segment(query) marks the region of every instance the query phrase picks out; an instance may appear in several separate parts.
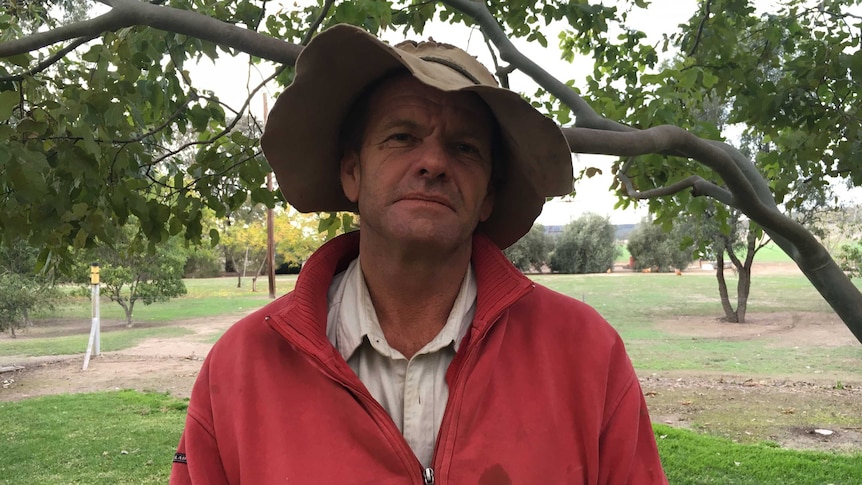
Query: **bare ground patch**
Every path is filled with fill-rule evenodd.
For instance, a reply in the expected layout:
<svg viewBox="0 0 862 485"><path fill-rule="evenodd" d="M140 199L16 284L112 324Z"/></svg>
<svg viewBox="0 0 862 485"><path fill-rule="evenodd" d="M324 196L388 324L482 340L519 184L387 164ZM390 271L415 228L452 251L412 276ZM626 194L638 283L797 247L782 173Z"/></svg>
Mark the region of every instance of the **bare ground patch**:
<svg viewBox="0 0 862 485"><path fill-rule="evenodd" d="M741 443L769 441L786 448L856 452L862 451L862 382L844 384L840 390L826 381L812 382L793 380L751 379L744 376L725 376L675 372L655 374L641 378L641 384L654 422L693 429L723 436Z"/></svg>
<svg viewBox="0 0 862 485"><path fill-rule="evenodd" d="M675 335L731 341L753 340L758 339L768 341L768 345L781 346L797 346L801 344L814 347L832 347L859 344L851 332L835 314L811 312L772 312L770 313L748 313L745 323L729 323L713 317L693 316L678 316L658 322L654 325L658 330Z"/></svg>
<svg viewBox="0 0 862 485"><path fill-rule="evenodd" d="M0 366L17 366L23 369L0 374L0 401L11 401L52 394L104 391L122 389L134 389L145 391L168 392L177 397L188 397L203 360L212 346L209 338L221 333L238 320L238 316L193 319L170 324L190 329L193 333L181 337L146 339L136 346L121 351L107 352L91 360L88 370L82 371L83 355L31 357L20 356L0 357Z"/></svg>

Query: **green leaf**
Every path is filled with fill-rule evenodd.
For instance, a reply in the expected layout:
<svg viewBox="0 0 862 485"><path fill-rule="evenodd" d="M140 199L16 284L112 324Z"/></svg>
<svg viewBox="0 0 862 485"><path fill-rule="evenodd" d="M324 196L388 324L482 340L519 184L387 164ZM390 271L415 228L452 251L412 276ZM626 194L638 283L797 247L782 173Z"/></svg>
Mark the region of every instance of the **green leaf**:
<svg viewBox="0 0 862 485"><path fill-rule="evenodd" d="M219 231L215 229L210 229L209 234L211 242L211 247L214 247L218 245L220 240L220 235Z"/></svg>
<svg viewBox="0 0 862 485"><path fill-rule="evenodd" d="M14 108L19 104L20 97L18 93L14 91L4 91L0 93L0 120L5 120L11 118Z"/></svg>

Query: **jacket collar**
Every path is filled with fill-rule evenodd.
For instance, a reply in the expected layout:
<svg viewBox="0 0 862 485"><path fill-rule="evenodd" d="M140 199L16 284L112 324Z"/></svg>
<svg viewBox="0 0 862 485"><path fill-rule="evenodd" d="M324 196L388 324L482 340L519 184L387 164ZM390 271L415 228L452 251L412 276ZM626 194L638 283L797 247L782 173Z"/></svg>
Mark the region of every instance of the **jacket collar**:
<svg viewBox="0 0 862 485"><path fill-rule="evenodd" d="M327 293L334 276L345 269L359 254L360 230L336 237L322 246L309 258L299 275L289 304L278 314L282 320L318 347L330 346L326 333L327 311ZM522 296L533 286L532 282L511 264L500 249L484 235L477 233L473 235L472 262L478 290L476 312L470 334L483 334L500 313Z"/></svg>

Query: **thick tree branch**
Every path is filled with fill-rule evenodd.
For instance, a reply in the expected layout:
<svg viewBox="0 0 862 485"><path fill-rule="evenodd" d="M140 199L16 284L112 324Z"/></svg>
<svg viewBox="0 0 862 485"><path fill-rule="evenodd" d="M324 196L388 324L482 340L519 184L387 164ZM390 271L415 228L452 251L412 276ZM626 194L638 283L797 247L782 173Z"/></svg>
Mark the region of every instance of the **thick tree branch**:
<svg viewBox="0 0 862 485"><path fill-rule="evenodd" d="M762 226L767 233L794 261L858 339L862 343L862 295L815 237L800 224L787 217L778 210L765 181L753 165L732 147L720 142L703 140L677 127L661 126L637 132L620 133L578 128L565 128L564 132L573 150L582 153L591 153L631 157L651 153L680 153L713 169L725 182L736 202L733 206Z"/></svg>
<svg viewBox="0 0 862 485"><path fill-rule="evenodd" d="M110 31L115 31L121 28L142 25L166 31L190 36L226 47L238 49L251 55L281 63L293 65L301 50L300 46L277 39L191 11L156 5L136 0L98 0L111 7L110 11L96 18L72 24L11 41L0 43L0 58L31 52L59 42L81 37L95 37Z"/></svg>
<svg viewBox="0 0 862 485"><path fill-rule="evenodd" d="M568 86L558 80L540 66L524 55L515 47L486 6L484 2L471 0L443 0L444 3L472 17L480 27L482 31L498 49L501 59L515 66L530 77L551 94L569 107L572 111L576 118L575 126L593 128L611 131L631 131L635 129L598 115L586 101Z"/></svg>
<svg viewBox="0 0 862 485"><path fill-rule="evenodd" d="M708 181L697 175L693 175L675 183L664 187L643 191L637 190L631 180L624 172L620 171L617 176L626 189L626 194L632 198L642 200L673 195L686 189L690 188L694 196L709 196L731 207L735 207L732 193Z"/></svg>

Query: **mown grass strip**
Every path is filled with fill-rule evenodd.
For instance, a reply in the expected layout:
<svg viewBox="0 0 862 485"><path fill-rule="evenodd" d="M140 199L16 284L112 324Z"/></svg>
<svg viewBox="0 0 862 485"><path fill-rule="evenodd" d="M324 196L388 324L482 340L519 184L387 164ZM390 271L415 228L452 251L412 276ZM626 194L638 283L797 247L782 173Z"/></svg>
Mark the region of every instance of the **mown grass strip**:
<svg viewBox="0 0 862 485"><path fill-rule="evenodd" d="M842 484L850 485L862 483L862 454L843 454L819 452L807 452L781 449L772 444L742 445L733 443L729 440L662 425L654 425L661 458L670 483L675 485L702 484L744 485L783 484L791 485Z"/></svg>
<svg viewBox="0 0 862 485"><path fill-rule="evenodd" d="M87 347L89 334L79 334L59 337L0 339L0 356L20 355L29 356L62 355L81 354L85 352ZM137 345L141 340L149 338L166 338L177 337L189 334L193 332L185 327L162 326L160 327L136 328L119 330L101 333L101 351L105 352L125 349Z"/></svg>

